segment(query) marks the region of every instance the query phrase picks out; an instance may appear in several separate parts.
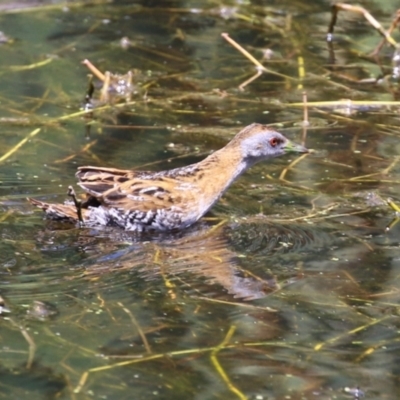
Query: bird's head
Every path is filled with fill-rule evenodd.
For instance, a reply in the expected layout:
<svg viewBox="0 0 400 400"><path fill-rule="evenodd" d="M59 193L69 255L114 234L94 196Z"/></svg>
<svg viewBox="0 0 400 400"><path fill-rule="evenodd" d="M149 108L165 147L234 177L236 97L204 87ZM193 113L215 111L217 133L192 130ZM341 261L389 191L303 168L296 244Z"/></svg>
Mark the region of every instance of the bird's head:
<svg viewBox="0 0 400 400"><path fill-rule="evenodd" d="M251 164L286 154L293 153L307 153L310 151L303 146L292 142L280 133L267 126L259 124L252 124L240 131L233 140L241 149L243 159Z"/></svg>

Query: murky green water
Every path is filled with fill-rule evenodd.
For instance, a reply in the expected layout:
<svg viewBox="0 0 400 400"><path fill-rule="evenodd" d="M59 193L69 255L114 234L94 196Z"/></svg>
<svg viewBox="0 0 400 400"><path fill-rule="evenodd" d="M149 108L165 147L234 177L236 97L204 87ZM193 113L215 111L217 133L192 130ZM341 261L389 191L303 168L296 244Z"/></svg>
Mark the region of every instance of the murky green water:
<svg viewBox="0 0 400 400"><path fill-rule="evenodd" d="M399 399L399 224L393 223L394 211L380 200L390 197L399 205L398 105L353 106L338 110L323 102L350 99L354 101L395 101L398 97L398 86L390 77L373 83L359 80L391 75L393 48L383 47L378 61L368 57L381 39L359 14L339 12L333 49L337 65L329 67L329 53L325 37L331 14L329 1L244 2L156 1L51 4L36 8L35 3L21 2L17 9L4 0L0 6L0 30L11 39L0 47L0 236L0 294L10 312L1 314L0 399L357 399L357 387L369 398ZM29 196L52 202L65 200L68 185L75 184L75 169L81 165L160 170L190 164L221 147L242 127L253 122L275 124L287 136L317 151L294 164L287 158L255 166L230 189L207 217L184 232L141 237L110 228L87 229L47 220L24 200ZM133 69L136 89L129 102L96 110L91 118L76 114L83 104L88 82L84 59L89 59L102 71L124 74ZM254 65L220 36L225 31L260 61L266 48L275 53L262 64L281 75L266 73L240 91L238 87L256 72ZM384 8L368 0L362 3L387 29L397 5L388 1ZM310 126L304 132L301 102L306 91ZM305 76L299 79L299 65L304 61ZM100 98L98 79L93 100ZM130 39L127 46L120 45L123 37Z"/></svg>

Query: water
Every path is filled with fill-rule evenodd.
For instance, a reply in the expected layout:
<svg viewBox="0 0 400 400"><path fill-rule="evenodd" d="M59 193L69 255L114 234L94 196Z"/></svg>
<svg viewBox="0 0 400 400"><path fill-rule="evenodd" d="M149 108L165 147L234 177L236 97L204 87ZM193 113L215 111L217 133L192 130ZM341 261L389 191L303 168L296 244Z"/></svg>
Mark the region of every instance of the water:
<svg viewBox="0 0 400 400"><path fill-rule="evenodd" d="M398 398L399 263L398 250L399 227L393 210L384 202L390 196L399 204L398 131L397 106L378 102L397 100L397 83L384 80L374 84L357 81L380 75L378 63L366 57L381 40L360 15L340 11L334 37L335 68L328 68L329 50L325 41L331 7L324 2L194 2L119 2L93 5L20 3L18 12L1 11L1 29L11 40L0 47L0 120L1 124L0 217L0 293L9 312L2 313L0 399L126 399L315 399ZM29 196L56 202L65 200L68 185L75 184L74 174L78 165L159 170L191 164L224 145L240 128L255 121L274 125L297 143L303 140L316 151L294 165L292 157L255 166L240 179L202 221L182 233L141 236L109 228L89 229L47 220L24 200ZM105 106L90 118L75 115L84 103L89 71L80 62L89 58L100 70L122 75L133 69L134 92L127 105ZM252 64L220 36L225 31L261 61L265 48L274 50L272 59L262 64L281 75L264 74L241 90L237 87L257 72ZM309 106L309 129L303 131L302 91L310 102L345 100L374 102L334 107L326 103ZM389 27L394 8L379 12L372 2L363 3L385 27ZM393 50L384 46L379 61L390 75ZM300 57L304 60L306 78L298 80ZM94 78L96 106L100 96L100 82ZM5 4L1 10L16 9Z"/></svg>

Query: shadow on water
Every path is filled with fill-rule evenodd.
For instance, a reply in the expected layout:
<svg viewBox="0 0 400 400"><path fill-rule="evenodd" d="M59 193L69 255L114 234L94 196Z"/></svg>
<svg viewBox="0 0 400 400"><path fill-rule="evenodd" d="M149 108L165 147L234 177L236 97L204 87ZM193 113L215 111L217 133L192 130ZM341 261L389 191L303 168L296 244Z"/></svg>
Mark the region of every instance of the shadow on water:
<svg viewBox="0 0 400 400"><path fill-rule="evenodd" d="M380 39L360 15L339 12L332 49L326 46L325 35L332 16L326 2L287 2L213 2L179 1L125 2L69 2L64 6L50 2L8 3L0 7L4 42L0 48L0 122L1 126L0 219L1 327L0 398L76 399L80 398L243 399L319 399L398 398L399 263L398 250L399 224L385 199L399 201L398 112L397 85L390 71L393 66L392 53L384 46L378 61L368 56ZM63 202L78 165L159 170L182 166L199 160L225 144L243 126L255 122L271 124L299 143L303 139L315 152L303 159L287 158L255 166L235 183L206 217L185 231L166 234L137 235L112 228L84 228L45 219L24 200L29 196L52 202ZM93 114L78 113L88 87L86 58L103 71L111 71L110 85L94 77ZM254 65L220 36L225 31L271 70L243 86L255 73ZM363 5L378 15L383 26L389 27L393 13L369 2ZM303 128L302 92L307 92L309 127ZM127 74L131 69L133 82L127 93ZM331 104L344 98L353 100Z"/></svg>

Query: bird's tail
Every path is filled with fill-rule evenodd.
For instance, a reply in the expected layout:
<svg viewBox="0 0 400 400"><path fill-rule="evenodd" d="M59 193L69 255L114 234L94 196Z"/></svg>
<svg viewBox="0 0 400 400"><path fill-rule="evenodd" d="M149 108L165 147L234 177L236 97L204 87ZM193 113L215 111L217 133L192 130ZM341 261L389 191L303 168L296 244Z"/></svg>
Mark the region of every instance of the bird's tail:
<svg viewBox="0 0 400 400"><path fill-rule="evenodd" d="M43 202L39 200L31 198L26 198L32 205L36 206L44 211L49 218L57 220L67 220L75 222L79 221L77 210L75 204L55 204Z"/></svg>

